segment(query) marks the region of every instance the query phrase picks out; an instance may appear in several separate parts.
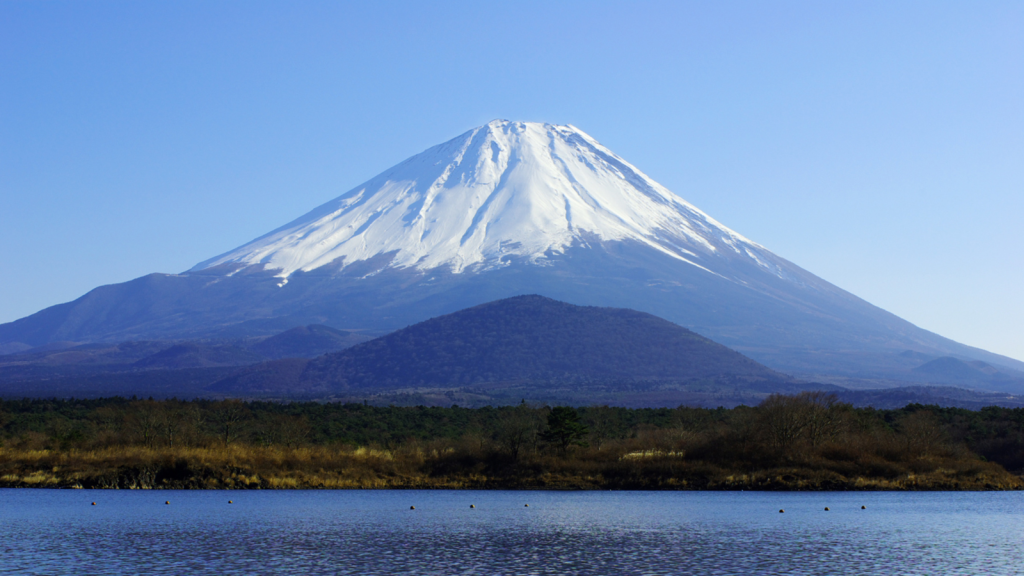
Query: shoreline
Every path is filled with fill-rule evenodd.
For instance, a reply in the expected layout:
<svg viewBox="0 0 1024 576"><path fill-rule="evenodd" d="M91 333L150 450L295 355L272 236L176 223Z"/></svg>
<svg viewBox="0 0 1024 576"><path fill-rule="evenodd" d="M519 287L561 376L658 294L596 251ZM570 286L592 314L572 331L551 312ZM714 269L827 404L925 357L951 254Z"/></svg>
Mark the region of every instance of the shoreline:
<svg viewBox="0 0 1024 576"><path fill-rule="evenodd" d="M1024 490L1024 453L1017 432L1024 410L992 408L981 411L915 406L896 411L855 409L826 394L803 394L795 396L774 396L757 407L648 409L511 406L479 409L340 405L102 399L90 401L34 400L0 403L0 487L156 489L391 489L875 491Z"/></svg>
<svg viewBox="0 0 1024 576"><path fill-rule="evenodd" d="M845 477L823 470L785 468L712 477L677 472L676 476L662 476L657 469L626 478L619 477L542 474L538 476L491 476L483 475L432 477L418 474L371 476L360 473L366 470L318 470L314 471L279 470L256 473L237 463L218 469L205 466L199 474L172 476L175 472L182 473L182 467L138 466L84 472L34 469L13 473L8 469L0 472L0 488L21 489L197 490L411 490L632 491L707 491L724 492L747 491L773 492L978 491L1024 491L1024 479L992 465L968 475L942 470L926 474L911 474L891 478L867 477ZM8 468L9 462L0 462L0 469Z"/></svg>

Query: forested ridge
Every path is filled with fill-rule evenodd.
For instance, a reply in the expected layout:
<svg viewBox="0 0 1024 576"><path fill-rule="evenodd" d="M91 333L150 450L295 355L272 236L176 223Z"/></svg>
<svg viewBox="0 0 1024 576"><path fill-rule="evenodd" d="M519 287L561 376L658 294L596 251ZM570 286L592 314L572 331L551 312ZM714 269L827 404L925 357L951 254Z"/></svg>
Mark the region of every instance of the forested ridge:
<svg viewBox="0 0 1024 576"><path fill-rule="evenodd" d="M898 410L854 408L825 393L804 393L793 396L773 395L756 407L719 408L631 409L602 406L577 408L526 405L478 408L384 407L356 404L154 400L115 398L84 400L7 400L0 403L0 486L147 488L438 487L511 488L775 489L1019 489L1024 468L1024 409L986 408L978 411L913 404Z"/></svg>
<svg viewBox="0 0 1024 576"><path fill-rule="evenodd" d="M323 395L335 392L405 388L455 387L508 382L532 383L540 389L552 382L604 382L620 380L685 382L739 377L784 386L794 381L733 350L661 318L635 310L578 306L534 295L499 300L421 322L379 338L310 360L271 362L248 367L212 386L215 391L232 394Z"/></svg>

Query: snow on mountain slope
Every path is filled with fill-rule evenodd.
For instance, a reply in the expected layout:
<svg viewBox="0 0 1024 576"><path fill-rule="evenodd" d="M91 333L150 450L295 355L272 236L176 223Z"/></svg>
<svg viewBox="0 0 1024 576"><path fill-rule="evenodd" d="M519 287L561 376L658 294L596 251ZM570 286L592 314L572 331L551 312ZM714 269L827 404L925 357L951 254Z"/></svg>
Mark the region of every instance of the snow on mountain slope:
<svg viewBox="0 0 1024 576"><path fill-rule="evenodd" d="M202 263L186 274L152 274L124 283L99 287L78 299L0 326L0 348L38 346L61 341L94 342L267 336L310 323L379 334L486 302L536 293L572 304L633 309L668 319L784 372L852 378L900 380L908 373L901 353L910 350L936 357L951 356L1021 369L1022 363L959 344L919 328L836 287L733 232L672 193L575 127L497 120L412 157L335 200L242 247Z"/></svg>
<svg viewBox="0 0 1024 576"><path fill-rule="evenodd" d="M742 258L783 278L785 263L762 247L737 234L666 189L576 127L496 120L415 156L290 223L239 248L195 266L192 272L224 264L263 265L285 280L296 271L308 271L333 263L342 267L382 254L393 253L390 266L423 269L446 267L456 273L507 266L512 256L543 264L547 256L595 241L634 240L679 260L719 275L718 265L709 270L707 262L717 257Z"/></svg>

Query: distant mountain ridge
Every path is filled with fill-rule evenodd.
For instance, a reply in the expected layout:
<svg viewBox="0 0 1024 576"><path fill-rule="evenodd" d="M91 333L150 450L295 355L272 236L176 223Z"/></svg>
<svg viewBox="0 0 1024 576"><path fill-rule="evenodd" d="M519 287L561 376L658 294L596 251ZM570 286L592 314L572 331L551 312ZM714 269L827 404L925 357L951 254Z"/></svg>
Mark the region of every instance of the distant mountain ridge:
<svg viewBox="0 0 1024 576"><path fill-rule="evenodd" d="M808 377L826 376L898 380L906 376L906 361L897 355L908 348L935 357L949 356L1016 370L1024 369L1022 362L951 341L913 325L838 288L728 228L674 194L576 127L526 122L493 121L414 156L361 185L264 236L201 263L182 274L153 274L121 284L100 287L76 300L0 326L0 348L11 350L58 341L107 342L133 340L267 337L295 327L316 324L379 334L468 307L516 295L537 294L579 305L628 308L656 315L739 351L776 370Z"/></svg>
<svg viewBox="0 0 1024 576"><path fill-rule="evenodd" d="M374 340L310 360L272 362L250 367L214 385L211 390L246 395L327 395L335 393L376 392L399 389L489 387L505 384L535 389L550 384L587 386L594 383L655 382L760 382L785 387L794 383L790 377L779 374L728 348L660 318L633 310L576 306L530 294L488 303L419 323Z"/></svg>
<svg viewBox="0 0 1024 576"><path fill-rule="evenodd" d="M266 359L297 358L312 358L349 347L371 339L368 335L352 332L338 330L324 325L314 324L294 328L262 340L248 348Z"/></svg>
<svg viewBox="0 0 1024 576"><path fill-rule="evenodd" d="M633 310L576 306L537 296L522 296L481 305L420 323L358 346L312 358L320 345L335 350L369 337L314 325L290 330L271 338L246 341L174 342L159 341L44 347L28 353L0 356L0 397L63 397L134 396L163 398L230 397L288 400L310 399L407 405L477 406L516 403L523 399L554 404L649 407L754 405L771 393L794 393L806 390L828 390L857 405L898 407L913 401L963 407L1024 406L1024 396L935 386L850 390L824 383L799 381L770 370L736 352L664 320ZM974 375L997 379L1008 377L983 363L964 364L954 359L935 359L923 353L906 351L896 356L939 373L937 379L952 377L940 369L951 360Z"/></svg>
<svg viewBox="0 0 1024 576"><path fill-rule="evenodd" d="M190 369L234 367L287 357L300 358L311 358L368 340L370 336L313 325L290 330L269 338L250 341L132 341L109 344L66 345L52 348L46 346L16 354L0 355L0 394L5 383L26 381L84 377L92 375L137 372L150 375L156 371ZM145 387L140 385L136 392L145 394Z"/></svg>
<svg viewBox="0 0 1024 576"><path fill-rule="evenodd" d="M930 359L912 370L913 376L924 381L998 391L1017 393L1024 391L1024 372L1005 369L1000 370L984 362L978 361L963 361L953 357L945 356L940 358Z"/></svg>

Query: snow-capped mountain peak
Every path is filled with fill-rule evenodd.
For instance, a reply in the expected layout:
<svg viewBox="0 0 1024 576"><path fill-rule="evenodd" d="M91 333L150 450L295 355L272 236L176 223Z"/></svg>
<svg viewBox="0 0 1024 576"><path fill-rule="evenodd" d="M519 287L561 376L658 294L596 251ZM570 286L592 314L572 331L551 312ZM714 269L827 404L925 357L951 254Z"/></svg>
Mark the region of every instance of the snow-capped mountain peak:
<svg viewBox="0 0 1024 576"><path fill-rule="evenodd" d="M361 185L263 237L194 267L193 271L224 264L263 265L285 279L296 271L309 271L331 263L342 267L385 253L394 254L389 266L425 269L444 267L456 272L505 266L514 257L538 263L575 245L631 240L708 271L709 262L723 258L746 258L780 276L773 254L720 224L656 182L574 126L495 120L414 156Z"/></svg>
<svg viewBox="0 0 1024 576"><path fill-rule="evenodd" d="M313 324L380 333L502 298L535 294L578 305L626 308L654 314L745 353L775 369L806 374L897 380L907 377L899 353L910 350L931 355L971 358L1020 369L1018 362L946 340L867 303L726 228L658 183L575 127L496 120L417 155L279 229L182 274L151 274L125 283L99 287L76 300L0 326L0 345L35 346L62 341L82 342L270 336L285 329Z"/></svg>

